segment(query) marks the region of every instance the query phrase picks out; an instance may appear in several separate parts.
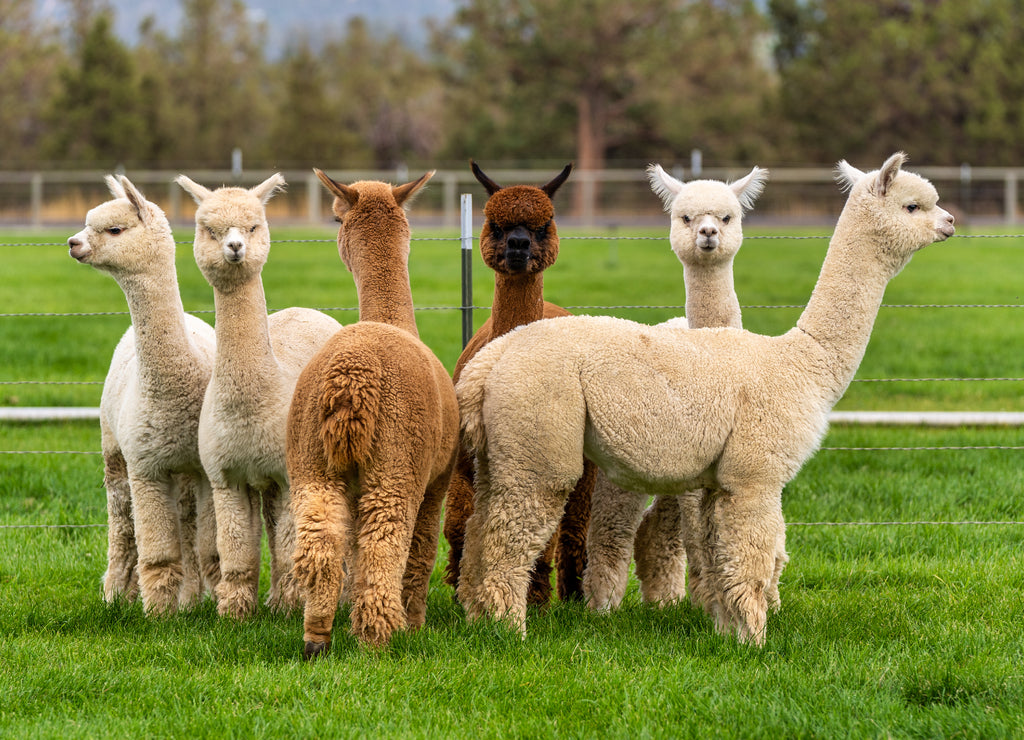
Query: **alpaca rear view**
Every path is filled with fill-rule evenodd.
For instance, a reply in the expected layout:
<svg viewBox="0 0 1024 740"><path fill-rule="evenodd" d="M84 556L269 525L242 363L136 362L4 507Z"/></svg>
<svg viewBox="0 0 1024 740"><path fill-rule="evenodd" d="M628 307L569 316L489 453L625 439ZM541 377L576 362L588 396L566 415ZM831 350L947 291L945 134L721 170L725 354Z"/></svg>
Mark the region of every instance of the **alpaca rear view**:
<svg viewBox="0 0 1024 740"><path fill-rule="evenodd" d="M295 572L305 601L304 634L306 659L321 654L330 647L333 621L344 585L351 604L351 631L361 643L375 647L386 645L395 630L424 624L427 588L437 553L441 508L454 463L458 434L458 409L451 380L442 364L418 338L408 277L409 227L403 208L433 173L399 187L369 180L344 186L317 169L317 176L335 197L333 208L339 226L338 255L354 275L359 299L360 321L339 330L305 368L297 384L288 419L287 459L296 529Z"/></svg>

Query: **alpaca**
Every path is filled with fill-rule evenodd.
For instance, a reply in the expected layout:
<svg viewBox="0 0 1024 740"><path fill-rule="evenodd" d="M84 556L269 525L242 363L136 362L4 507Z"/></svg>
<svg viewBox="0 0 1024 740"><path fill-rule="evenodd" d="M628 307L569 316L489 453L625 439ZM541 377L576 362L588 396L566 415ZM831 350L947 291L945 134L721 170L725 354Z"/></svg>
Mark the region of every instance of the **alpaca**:
<svg viewBox="0 0 1024 740"><path fill-rule="evenodd" d="M124 176L107 176L106 182L114 199L88 211L85 228L68 239L70 256L114 277L126 296L132 324L117 344L102 392L100 407L101 440L108 513L108 566L103 578L104 599L109 603L121 596L133 601L140 593L146 614L164 614L195 605L206 587L213 589L219 580L213 504L198 452L197 429L204 392L211 373L215 341L213 328L201 320L184 312L175 271L175 243L166 216Z"/></svg>
<svg viewBox="0 0 1024 740"><path fill-rule="evenodd" d="M829 411L845 392L863 356L887 284L920 248L954 234L953 216L937 205L936 189L923 177L900 170L906 156L900 151L868 175L840 161L837 178L851 190L836 227L814 291L795 328L780 336L764 336L733 328L684 329L646 326L610 317L563 317L532 323L493 341L467 365L457 387L464 433L476 451L478 487L475 512L469 521L459 595L471 619L484 614L507 619L525 635L527 569L555 528L563 501L581 473L583 455L591 458L617 485L642 493L667 496L705 487L712 492L701 504L712 527L707 536L709 592L715 595L709 607L719 632L756 645L764 644L768 601L786 561L781 491L818 447L827 427Z"/></svg>
<svg viewBox="0 0 1024 740"><path fill-rule="evenodd" d="M682 599L688 584L693 602L704 603L701 574L707 567L701 548L700 504L705 492L697 490L678 496L659 496L645 513L642 507L648 496L623 491L600 472L593 495L592 514L588 539L588 567L583 584L588 606L599 611L618 607L626 589L631 545L636 555L636 569L644 602L662 604ZM762 191L769 172L755 166L748 175L730 184L701 179L684 184L664 171L659 165L651 165L647 170L653 191L661 197L671 218L670 245L683 266L686 292L686 318L673 319L663 325L694 328L727 326L742 328L740 305L733 286L733 261L742 243L742 218Z"/></svg>
<svg viewBox="0 0 1024 740"><path fill-rule="evenodd" d="M217 525L217 544L221 565L221 579L216 590L219 614L241 620L255 612L260 568L261 509L267 531L271 561L270 589L265 603L273 609L286 610L298 607L299 593L292 572L294 526L289 509L289 490L285 454L285 432L288 409L299 374L308 361L341 326L335 319L312 309L289 308L268 316L261 273L269 255L270 239L264 204L284 185L284 178L277 173L252 189L225 186L212 191L181 174L175 181L197 201L194 253L200 270L214 290L215 306L216 355L199 422L198 437L200 457L212 485Z"/></svg>
<svg viewBox="0 0 1024 740"><path fill-rule="evenodd" d="M316 175L334 196L333 209L339 223L338 253L353 275L358 293L360 321L339 330L303 370L295 389L287 425L287 460L296 530L295 570L305 601L304 656L311 659L329 649L333 622L343 584L351 605L351 631L361 643L374 647L385 646L394 630L424 625L428 582L436 559L442 504L454 464L458 437L458 410L453 384L445 368L418 336L408 275L410 230L403 208L434 173L398 187L367 180L344 186L317 169Z"/></svg>
<svg viewBox="0 0 1024 740"><path fill-rule="evenodd" d="M559 243L551 199L570 174L573 165L568 165L550 182L540 187L521 185L502 187L487 176L474 161L471 170L490 196L484 208L485 219L480 238L481 255L486 265L495 271L495 288L491 315L466 345L456 364L453 379L457 382L466 363L489 341L519 326L539 319L570 315L567 310L543 300L543 271L556 261ZM552 539L532 570L528 600L535 604L547 604L551 595L551 562L557 551L559 597L563 600L582 597L582 577L586 562L585 544L595 469L592 463L585 462L583 475L570 497L556 537ZM446 572L446 582L457 589L467 519L473 511L473 457L461 446L446 498L444 521L444 535L450 547Z"/></svg>

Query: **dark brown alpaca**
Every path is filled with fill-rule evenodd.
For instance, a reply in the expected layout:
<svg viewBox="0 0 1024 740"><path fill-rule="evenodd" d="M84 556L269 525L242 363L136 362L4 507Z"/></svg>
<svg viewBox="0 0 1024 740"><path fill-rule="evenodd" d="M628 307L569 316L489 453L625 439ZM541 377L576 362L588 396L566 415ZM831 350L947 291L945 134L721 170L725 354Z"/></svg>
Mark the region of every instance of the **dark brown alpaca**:
<svg viewBox="0 0 1024 740"><path fill-rule="evenodd" d="M490 195L484 209L485 220L480 235L481 254L486 265L495 271L495 290L490 317L471 339L457 361L453 379L457 382L464 365L487 343L519 326L542 319L569 315L569 311L543 300L543 271L554 263L557 258L559 243L551 199L570 174L573 165L568 165L552 181L541 187L522 185L502 187L485 175L475 162L471 162L473 173ZM530 603L543 604L551 600L550 573L557 552L557 578L559 599L582 598L582 578L586 563L586 535L596 468L587 460L582 476L568 502L558 531L534 566L528 598ZM451 548L445 580L454 587L458 585L466 522L473 511L474 481L474 458L461 447L447 495L444 534Z"/></svg>
<svg viewBox="0 0 1024 740"><path fill-rule="evenodd" d="M441 511L458 443L458 410L451 381L443 365L418 338L408 277L409 227L403 208L433 173L396 188L381 182L358 182L346 187L316 169L318 177L335 197L333 209L339 222L338 253L355 278L361 320L340 329L310 361L298 379L287 424L287 460L296 530L295 573L305 599L304 640L307 659L327 650L344 580L351 605L352 633L363 643L375 647L387 644L394 630L424 624L428 582L436 559Z"/></svg>

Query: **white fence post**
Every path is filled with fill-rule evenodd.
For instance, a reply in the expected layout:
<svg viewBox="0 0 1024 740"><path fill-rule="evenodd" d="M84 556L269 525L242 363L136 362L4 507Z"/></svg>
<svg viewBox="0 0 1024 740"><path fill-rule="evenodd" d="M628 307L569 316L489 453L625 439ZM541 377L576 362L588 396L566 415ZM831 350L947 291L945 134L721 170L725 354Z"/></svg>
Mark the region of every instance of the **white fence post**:
<svg viewBox="0 0 1024 740"><path fill-rule="evenodd" d="M460 233L462 264L462 330L463 348L467 345L473 333L472 269L473 232L472 215L472 194L462 194L461 199L461 222Z"/></svg>

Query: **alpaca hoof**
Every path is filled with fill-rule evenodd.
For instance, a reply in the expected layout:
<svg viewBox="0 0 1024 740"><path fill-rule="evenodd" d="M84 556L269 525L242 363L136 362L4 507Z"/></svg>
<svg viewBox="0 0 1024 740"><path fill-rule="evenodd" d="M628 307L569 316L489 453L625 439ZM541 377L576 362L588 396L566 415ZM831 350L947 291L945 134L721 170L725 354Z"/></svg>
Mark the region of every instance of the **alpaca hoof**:
<svg viewBox="0 0 1024 740"><path fill-rule="evenodd" d="M330 642L310 641L305 642L303 654L304 660L309 661L317 658L324 654L330 649Z"/></svg>

